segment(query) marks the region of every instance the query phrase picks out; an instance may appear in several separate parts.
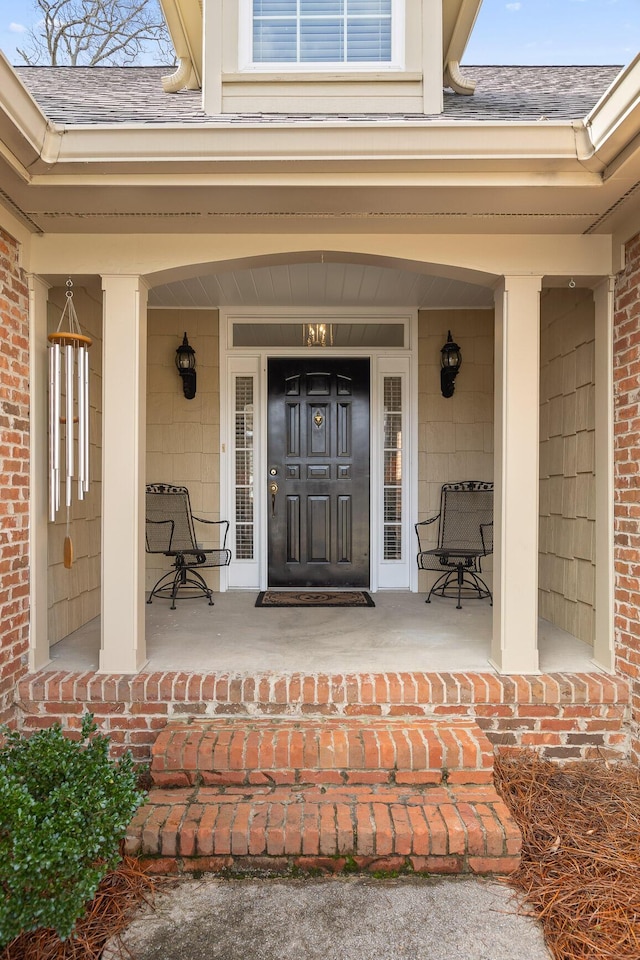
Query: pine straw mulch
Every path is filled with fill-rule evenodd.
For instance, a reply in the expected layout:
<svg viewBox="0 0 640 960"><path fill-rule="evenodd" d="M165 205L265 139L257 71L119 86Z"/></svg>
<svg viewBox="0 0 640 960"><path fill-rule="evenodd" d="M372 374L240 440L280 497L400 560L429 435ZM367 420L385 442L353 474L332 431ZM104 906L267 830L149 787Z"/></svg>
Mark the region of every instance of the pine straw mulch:
<svg viewBox="0 0 640 960"><path fill-rule="evenodd" d="M530 753L496 757L495 768L497 786L523 833L522 867L509 880L523 892L533 914L541 920L548 946L555 960L640 960L640 769L593 760L560 766Z"/></svg>
<svg viewBox="0 0 640 960"><path fill-rule="evenodd" d="M63 942L51 928L43 928L23 934L10 943L0 955L0 960L98 960L108 940L120 934L127 926L137 906L151 901L159 879L152 878L143 871L135 858L125 857L114 871L107 874L102 881L84 916L77 922L74 935Z"/></svg>
<svg viewBox="0 0 640 960"><path fill-rule="evenodd" d="M509 880L523 892L534 916L542 921L547 942L555 960L640 960L640 768L589 761L560 766L529 752L495 757L496 782L523 834L522 866ZM76 936L62 943L52 930L40 930L18 937L0 955L0 960L98 960L108 939L124 931L137 905L149 902L159 881L146 875L134 858L125 858L117 869L104 878L84 917L76 925Z"/></svg>

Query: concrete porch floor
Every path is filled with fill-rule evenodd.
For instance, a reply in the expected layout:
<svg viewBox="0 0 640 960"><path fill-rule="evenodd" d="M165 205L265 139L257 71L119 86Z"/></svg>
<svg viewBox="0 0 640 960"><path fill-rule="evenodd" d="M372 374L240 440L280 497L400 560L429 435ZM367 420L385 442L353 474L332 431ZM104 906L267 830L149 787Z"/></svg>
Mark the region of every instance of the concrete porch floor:
<svg viewBox="0 0 640 960"><path fill-rule="evenodd" d="M179 602L177 610L170 610L168 601L156 600L146 608L147 661L144 672L185 671L246 672L267 671L287 672L482 671L489 670L493 610L486 601L467 602L460 611L455 609L455 602L435 597L427 607L422 593L381 592L374 594L375 608L254 608L257 591L216 593L213 608L202 599ZM590 646L542 619L539 624L540 672L595 672ZM51 647L51 663L44 669L66 671L96 670L99 664L100 618L96 618Z"/></svg>

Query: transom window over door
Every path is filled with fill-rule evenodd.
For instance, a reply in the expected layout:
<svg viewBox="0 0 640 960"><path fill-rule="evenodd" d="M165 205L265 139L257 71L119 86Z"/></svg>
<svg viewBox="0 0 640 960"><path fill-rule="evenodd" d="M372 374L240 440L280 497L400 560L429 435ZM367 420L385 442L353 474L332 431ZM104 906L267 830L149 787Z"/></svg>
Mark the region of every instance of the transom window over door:
<svg viewBox="0 0 640 960"><path fill-rule="evenodd" d="M393 17L399 0L253 0L253 64L342 64L362 64L391 65L393 58Z"/></svg>

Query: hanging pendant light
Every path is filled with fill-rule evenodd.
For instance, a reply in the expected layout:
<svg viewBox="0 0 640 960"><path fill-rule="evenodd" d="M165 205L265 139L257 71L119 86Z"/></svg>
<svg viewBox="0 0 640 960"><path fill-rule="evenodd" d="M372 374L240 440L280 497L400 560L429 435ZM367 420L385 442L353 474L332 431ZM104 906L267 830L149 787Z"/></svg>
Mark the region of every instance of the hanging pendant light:
<svg viewBox="0 0 640 960"><path fill-rule="evenodd" d="M333 324L329 324L322 322L303 324L303 342L308 347L325 347L334 345L334 335Z"/></svg>
<svg viewBox="0 0 640 960"><path fill-rule="evenodd" d="M61 490L63 469L65 480L64 495L67 519L67 526L64 547L64 567L71 568L73 561L73 548L70 533L70 523L74 481L77 485L77 498L82 501L89 490L89 369L88 351L93 341L82 333L73 302L73 284L70 278L66 284L66 302L56 332L49 335L49 455L50 473L49 520L54 522L61 505Z"/></svg>

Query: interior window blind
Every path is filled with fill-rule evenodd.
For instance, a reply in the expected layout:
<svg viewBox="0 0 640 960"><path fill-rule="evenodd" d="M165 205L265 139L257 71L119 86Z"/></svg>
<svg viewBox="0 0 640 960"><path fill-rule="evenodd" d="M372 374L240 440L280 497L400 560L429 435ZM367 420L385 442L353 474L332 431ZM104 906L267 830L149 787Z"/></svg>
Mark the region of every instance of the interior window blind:
<svg viewBox="0 0 640 960"><path fill-rule="evenodd" d="M391 61L392 31L392 0L253 0L253 36L254 62L263 63L273 62L326 63L355 62L378 63Z"/></svg>

